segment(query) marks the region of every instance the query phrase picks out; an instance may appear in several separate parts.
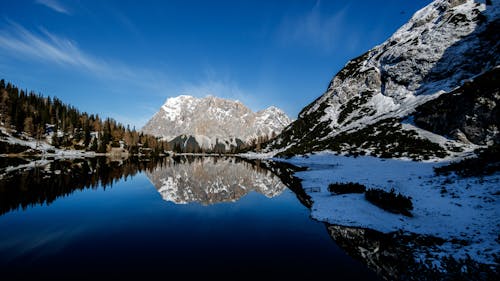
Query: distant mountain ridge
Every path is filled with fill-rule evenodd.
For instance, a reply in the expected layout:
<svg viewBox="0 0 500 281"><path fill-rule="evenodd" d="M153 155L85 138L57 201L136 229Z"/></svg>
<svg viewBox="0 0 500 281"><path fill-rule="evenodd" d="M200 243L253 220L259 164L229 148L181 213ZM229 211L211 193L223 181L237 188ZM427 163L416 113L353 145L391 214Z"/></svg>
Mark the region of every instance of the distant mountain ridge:
<svg viewBox="0 0 500 281"><path fill-rule="evenodd" d="M416 159L433 156L441 157L474 147L465 144L485 145L496 141L500 126L497 115L493 114L487 122L476 122L478 112L467 110L468 116L460 119L468 125L456 124L452 135L441 135L444 131L431 131L438 127L427 123L424 130L415 125L437 121L439 118L427 118L416 111L424 108L438 110L437 106L418 107L428 103L432 104L436 98L453 91L467 82L468 86L461 94L467 94L482 81L498 81L498 71L493 71L500 63L500 9L499 1L478 2L471 0L437 0L415 13L412 18L387 40L364 54L350 61L332 79L325 93L302 110L297 120L285 129L280 136L270 143L266 149L288 156L316 151L331 150L344 153L367 154L388 157L410 157ZM490 84L485 91L477 92L475 102L485 102L490 104L490 111L498 110L498 88ZM467 107L486 109L469 103L456 105L455 113ZM441 102L441 108L456 103L464 99L447 99L445 104ZM482 126L489 126L484 133L476 134L471 132ZM457 131L469 127L469 135ZM412 123L416 112L420 122ZM475 79L487 74L489 79ZM471 138L465 142L463 136Z"/></svg>
<svg viewBox="0 0 500 281"><path fill-rule="evenodd" d="M150 119L142 129L143 132L161 137L171 142L173 146L191 152L195 150L210 150L227 151L258 140L269 139L279 134L292 120L281 110L273 106L257 112L252 111L240 102L211 96L201 98L185 95L169 98L156 114Z"/></svg>

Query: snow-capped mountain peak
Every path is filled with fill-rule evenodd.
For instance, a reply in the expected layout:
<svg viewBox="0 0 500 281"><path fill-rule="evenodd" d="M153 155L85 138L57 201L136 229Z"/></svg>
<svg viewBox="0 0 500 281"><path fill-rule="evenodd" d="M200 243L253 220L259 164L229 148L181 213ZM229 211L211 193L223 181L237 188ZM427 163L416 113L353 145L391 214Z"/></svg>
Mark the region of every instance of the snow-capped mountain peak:
<svg viewBox="0 0 500 281"><path fill-rule="evenodd" d="M260 138L271 138L280 133L292 120L280 109L273 106L257 112L252 111L240 102L212 96L207 96L203 98L199 98L187 95L182 95L175 97L168 98L161 108L143 128L143 132L159 136L170 141L180 136L191 136L195 139L199 146L205 149L211 149L218 143L235 144L236 140L247 143Z"/></svg>

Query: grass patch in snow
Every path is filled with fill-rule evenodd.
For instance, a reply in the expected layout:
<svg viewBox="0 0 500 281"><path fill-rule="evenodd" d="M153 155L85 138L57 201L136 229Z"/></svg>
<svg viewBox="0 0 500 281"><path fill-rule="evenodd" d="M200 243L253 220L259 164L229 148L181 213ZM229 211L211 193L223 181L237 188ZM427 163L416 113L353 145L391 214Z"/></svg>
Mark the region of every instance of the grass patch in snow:
<svg viewBox="0 0 500 281"><path fill-rule="evenodd" d="M363 193L366 191L366 187L364 185L357 183L352 182L342 183L336 182L338 183L333 183L329 184L328 189L331 193L340 194L359 193Z"/></svg>
<svg viewBox="0 0 500 281"><path fill-rule="evenodd" d="M411 197L405 196L400 193L396 194L393 188L389 193L381 189L368 189L365 193L365 199L377 206L387 211L398 214L402 214L409 217L413 217L409 210L413 210L413 205L411 199Z"/></svg>

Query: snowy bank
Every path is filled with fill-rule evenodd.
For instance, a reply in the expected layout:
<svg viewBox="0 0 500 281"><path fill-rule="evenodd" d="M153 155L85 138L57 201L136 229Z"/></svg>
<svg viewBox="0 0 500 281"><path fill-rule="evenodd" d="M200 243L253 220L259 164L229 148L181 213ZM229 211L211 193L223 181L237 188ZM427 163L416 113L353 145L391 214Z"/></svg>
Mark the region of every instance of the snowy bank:
<svg viewBox="0 0 500 281"><path fill-rule="evenodd" d="M497 200L500 193L500 174L496 174L479 178L460 178L456 176L435 176L433 168L447 163L419 162L391 159L383 159L372 157L346 157L325 153L307 156L297 156L285 161L298 166L307 166L309 170L294 174L303 180L302 184L304 189L313 200L312 218L335 225L367 228L386 233L402 230L411 233L435 236L446 240L435 253L439 256L450 255L457 259L462 259L468 256L480 263L495 264L495 256L500 256L500 248L497 241L500 228L500 210ZM368 188L380 188L388 191L394 188L396 192L412 198L413 206L412 217L390 213L366 201L363 194L332 195L327 188L329 184L336 182L357 182L363 184ZM457 243L451 241L462 241Z"/></svg>

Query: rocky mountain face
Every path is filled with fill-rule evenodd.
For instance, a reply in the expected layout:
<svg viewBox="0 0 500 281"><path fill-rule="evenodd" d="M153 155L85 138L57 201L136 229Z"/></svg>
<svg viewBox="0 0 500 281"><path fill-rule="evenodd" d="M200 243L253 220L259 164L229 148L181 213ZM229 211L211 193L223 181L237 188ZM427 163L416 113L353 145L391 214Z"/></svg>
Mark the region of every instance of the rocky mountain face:
<svg viewBox="0 0 500 281"><path fill-rule="evenodd" d="M482 91L471 90L471 87L482 87L480 76L487 75L492 79L498 80L498 71L493 71L500 62L500 28L500 1L446 0L437 0L415 13L411 19L383 43L349 62L332 79L325 93L301 111L298 119L283 131L281 135L268 145L267 149L280 151L285 156L329 149L334 151L376 155L418 158L433 156L443 157L451 152L465 149L464 141L451 131L459 130L466 135L467 140L475 144L483 144L498 140L499 116L489 111L497 107L498 88L489 88L488 101L484 100ZM452 105L455 113L468 112L448 128L441 130L434 124L440 120L451 120L453 115L426 118L424 109L433 110ZM457 98L456 87L467 87L467 92L474 92L475 98L468 98L468 104ZM474 133L470 130L484 126L487 132ZM421 110L415 119L412 115L420 105ZM455 136L455 139L445 139L440 135ZM435 100L441 96L446 100Z"/></svg>
<svg viewBox="0 0 500 281"><path fill-rule="evenodd" d="M439 97L416 108L414 116L414 123L419 127L437 134L448 136L464 142L471 142L475 144L485 145L489 145L500 142L499 126L500 122L500 68L496 68L479 76L471 82L467 82L462 86L445 95Z"/></svg>
<svg viewBox="0 0 500 281"><path fill-rule="evenodd" d="M233 202L238 200L250 192L254 191L262 194L270 198L278 195L282 193L286 187L277 176L265 169L251 164L237 158L212 157L200 158L181 157L167 159L165 165L146 172L147 176L161 195L163 199L177 204L198 203L205 205L209 205L222 202Z"/></svg>
<svg viewBox="0 0 500 281"><path fill-rule="evenodd" d="M238 101L234 101L211 96L200 98L183 95L173 98L169 98L156 114L152 117L142 129L144 133L160 136L167 140L172 141L173 146L180 146L184 149L188 148L208 150L230 150L259 139L269 139L279 134L292 120L281 110L272 106L264 110L254 112Z"/></svg>

